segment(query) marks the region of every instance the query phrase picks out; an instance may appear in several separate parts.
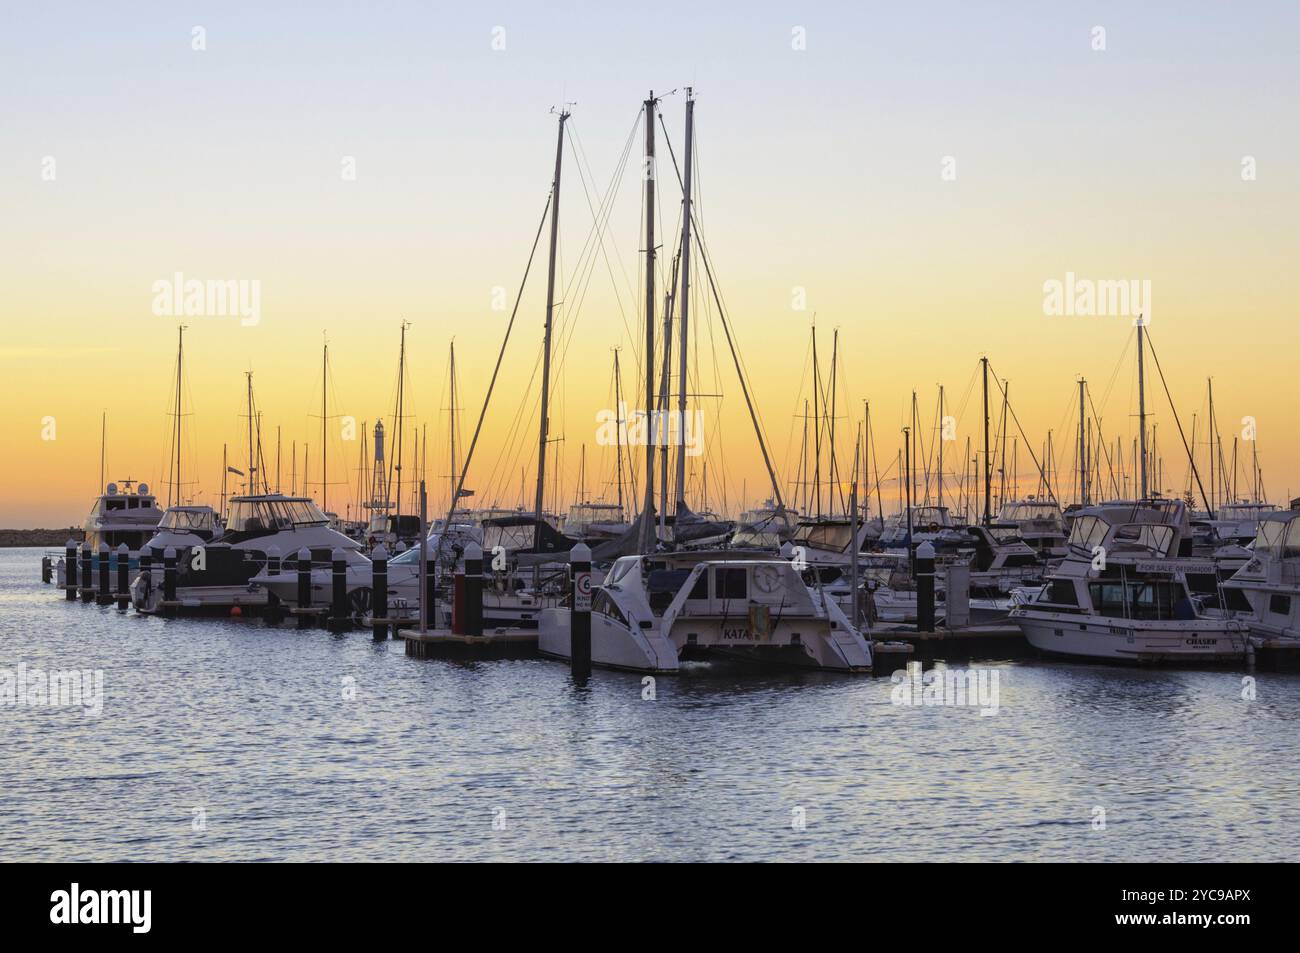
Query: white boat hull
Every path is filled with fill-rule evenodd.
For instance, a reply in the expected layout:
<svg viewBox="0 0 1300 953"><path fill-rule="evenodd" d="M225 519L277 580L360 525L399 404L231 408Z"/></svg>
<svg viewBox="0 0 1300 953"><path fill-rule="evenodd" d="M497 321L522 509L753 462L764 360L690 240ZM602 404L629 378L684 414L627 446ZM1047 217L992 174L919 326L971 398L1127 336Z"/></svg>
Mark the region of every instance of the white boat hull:
<svg viewBox="0 0 1300 953"><path fill-rule="evenodd" d="M1033 615L1013 614L1013 618L1033 647L1047 653L1078 658L1115 660L1148 663L1230 663L1244 658L1247 645L1246 628L1235 621L1212 619L1149 621L1058 613L1034 613Z"/></svg>

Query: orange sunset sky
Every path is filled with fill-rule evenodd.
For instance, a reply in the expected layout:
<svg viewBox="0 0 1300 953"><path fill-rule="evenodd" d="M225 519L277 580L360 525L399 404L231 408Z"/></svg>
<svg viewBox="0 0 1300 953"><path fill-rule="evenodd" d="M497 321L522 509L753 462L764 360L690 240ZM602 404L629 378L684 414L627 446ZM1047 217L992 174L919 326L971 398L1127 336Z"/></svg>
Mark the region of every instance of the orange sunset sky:
<svg viewBox="0 0 1300 953"><path fill-rule="evenodd" d="M573 501L584 447L586 496L613 499L613 453L596 445L596 412L612 406L612 348L620 348L627 400L636 403L643 299L638 109L653 88L680 158L685 86L696 90L697 214L787 496L796 475L802 401L811 398L809 338L815 316L824 371L839 329L838 454L847 458L868 399L882 473L891 470L915 389L929 446L939 384L958 423L947 479L959 477L966 438L979 442L977 361L987 354L1036 452L1051 429L1068 500L1077 377L1088 377L1107 442L1129 448L1137 430L1131 319L1044 314L1044 282L1077 278L1150 281L1151 335L1188 437L1196 414L1202 467L1209 378L1226 452L1251 416L1269 499L1300 493L1296 374L1300 136L1290 105L1300 96L1300 65L1292 53L1300 12L1291 4L1081 4L1066 12L1032 4L758 4L743 18L672 2L620 13L601 4L503 5L486 12L454 4L324 5L285 13L246 3L108 9L87 3L10 8L0 34L0 377L0 527L79 524L99 486L101 414L107 413L107 478L146 480L165 493L177 319L154 313L153 283L173 276L258 282L259 321L212 315L186 317L185 497L216 503L223 445L243 468L245 371L252 371L268 457L280 428L285 490L293 441L320 496L321 342L330 341L329 509L355 504L359 443L343 439L340 418L392 418L400 322L409 321L408 438L425 427L432 500L445 503L449 473L447 347L455 339L464 440L470 436L551 183L557 105L574 103L564 156L553 434L561 470L547 505ZM708 453L693 464L695 498L708 460L707 505L730 514L771 494L698 257L693 291L695 403L705 414ZM536 381L546 291L544 234L469 481L480 504L530 502L536 462ZM1169 405L1152 370L1147 393L1169 492L1183 493L1188 472ZM681 200L660 129L660 268L675 248ZM590 245L595 210L615 177L630 136L636 136L598 246ZM1025 493L1037 483L1023 442L1017 455ZM898 499L890 472L883 487L886 512Z"/></svg>

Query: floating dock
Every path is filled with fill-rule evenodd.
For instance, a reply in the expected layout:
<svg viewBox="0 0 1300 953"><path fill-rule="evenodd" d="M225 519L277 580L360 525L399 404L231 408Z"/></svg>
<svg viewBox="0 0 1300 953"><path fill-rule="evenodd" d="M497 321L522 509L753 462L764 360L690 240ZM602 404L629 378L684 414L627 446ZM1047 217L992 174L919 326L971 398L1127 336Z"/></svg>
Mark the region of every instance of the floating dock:
<svg viewBox="0 0 1300 953"><path fill-rule="evenodd" d="M915 627L897 623L884 623L873 626L869 633L874 639L904 642L914 647L916 660L983 657L1019 658L1032 656L1032 650L1019 627L1010 622L986 622L951 629L940 627L931 632L918 632Z"/></svg>
<svg viewBox="0 0 1300 953"><path fill-rule="evenodd" d="M443 629L421 632L417 629L399 628L396 635L406 642L406 654L411 657L424 658L499 659L538 657L538 629L502 628L486 631L481 635L467 635Z"/></svg>

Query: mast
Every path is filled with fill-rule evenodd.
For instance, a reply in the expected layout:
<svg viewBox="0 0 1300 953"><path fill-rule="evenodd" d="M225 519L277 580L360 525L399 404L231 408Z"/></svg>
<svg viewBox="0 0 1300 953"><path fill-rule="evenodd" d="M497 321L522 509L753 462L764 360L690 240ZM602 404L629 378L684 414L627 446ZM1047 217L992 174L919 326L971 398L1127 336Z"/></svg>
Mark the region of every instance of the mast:
<svg viewBox="0 0 1300 953"><path fill-rule="evenodd" d="M1214 377L1205 377L1205 386L1209 387L1210 399L1210 510L1209 515L1210 519L1214 519L1214 502L1216 502L1216 488L1214 482L1214 447L1218 433L1218 420L1214 419Z"/></svg>
<svg viewBox="0 0 1300 953"><path fill-rule="evenodd" d="M458 474L457 461L457 447L456 443L457 433L456 409L457 393L454 338L450 345L450 408L449 415L450 459L451 467L449 475L449 492L452 498L449 507L453 508L457 502L455 498L456 492L455 482Z"/></svg>
<svg viewBox="0 0 1300 953"><path fill-rule="evenodd" d="M402 482L403 440L405 357L405 332L409 323L403 320L400 329L399 360L399 378L398 383L395 428L396 440L394 469L396 478L394 533L400 535L401 498Z"/></svg>
<svg viewBox="0 0 1300 953"><path fill-rule="evenodd" d="M1148 475L1146 417L1144 382L1144 335L1145 319L1139 314L1137 330L1137 345L1139 401L1140 449L1140 479L1141 499L1146 499L1148 495Z"/></svg>
<svg viewBox="0 0 1300 953"><path fill-rule="evenodd" d="M680 289L677 296L679 308L679 363L678 412L679 438L676 461L676 499L678 513L686 506L685 475L686 453L685 428L687 407L688 339L691 243L693 147L693 116L694 104L692 87L686 87L684 195L680 255L681 264Z"/></svg>
<svg viewBox="0 0 1300 953"><path fill-rule="evenodd" d="M101 416L101 461L99 487L97 494L105 492L105 470L106 448L106 411L102 411Z"/></svg>
<svg viewBox="0 0 1300 953"><path fill-rule="evenodd" d="M835 498L838 491L843 511L843 498L838 475L835 436L838 344L838 327L833 332L832 363L830 375L830 397L828 434L829 442L829 467L831 486L828 496L828 504L833 516L835 511Z"/></svg>
<svg viewBox="0 0 1300 953"><path fill-rule="evenodd" d="M255 473L254 456L255 452L253 434L254 419L251 378L253 373L249 370L246 374L246 394L248 417L247 430L248 456L247 491L249 495L255 494Z"/></svg>
<svg viewBox="0 0 1300 953"><path fill-rule="evenodd" d="M904 468L906 488L906 500L905 504L906 526L909 555L909 565L914 561L915 544L913 534L912 460L911 453L912 448L910 428L904 426L903 430L904 444Z"/></svg>
<svg viewBox="0 0 1300 953"><path fill-rule="evenodd" d="M820 378L817 347L817 340L814 315L814 323L812 329L813 387L814 453L814 477L815 515L819 521L822 517L820 477L822 418L819 404Z"/></svg>
<svg viewBox="0 0 1300 953"><path fill-rule="evenodd" d="M321 430L322 474L322 483L321 506L322 511L328 512L327 497L327 490L328 486L327 477L327 409L326 400L327 386L328 344L326 340L323 347L322 370Z"/></svg>
<svg viewBox="0 0 1300 953"><path fill-rule="evenodd" d="M221 508L218 517L223 520L225 516L227 490L227 475L228 471L227 450L227 445L223 442L223 458L222 479L221 502Z"/></svg>
<svg viewBox="0 0 1300 953"><path fill-rule="evenodd" d="M1085 392L1086 380L1081 377L1078 383L1079 397L1078 465L1079 483L1079 502L1083 505L1088 505L1087 473L1087 458L1085 436L1085 423L1086 419L1085 406Z"/></svg>
<svg viewBox="0 0 1300 953"><path fill-rule="evenodd" d="M173 429L174 457L171 483L168 494L168 506L173 505L173 497L178 506L182 501L180 491L182 479L182 385L183 363L183 334L186 326L180 325L178 329L178 346L177 369L175 392L175 412Z"/></svg>
<svg viewBox="0 0 1300 953"><path fill-rule="evenodd" d="M645 330L645 412L647 429L650 425L649 416L654 403L655 305L654 270L655 263L654 226L655 175L655 147L654 118L656 101L652 90L644 102L645 120L645 142L644 165L645 189L645 308L644 312ZM651 516L654 505L654 446L647 430L645 465L645 490L640 549L643 553L653 550L651 539L655 536Z"/></svg>
<svg viewBox="0 0 1300 953"><path fill-rule="evenodd" d="M984 513L983 522L986 527L991 524L991 463L989 455L989 420L988 397L988 378L989 368L987 356L981 358L983 377L983 431L984 453Z"/></svg>
<svg viewBox="0 0 1300 953"><path fill-rule="evenodd" d="M621 379L619 357L619 349L614 347L614 382L616 413L616 452L617 490L620 520L625 517L623 490L623 483L624 479L623 468L622 443L621 439L624 426L623 407L621 396Z"/></svg>
<svg viewBox="0 0 1300 953"><path fill-rule="evenodd" d="M940 509L944 506L943 493L943 461L944 427L944 386L939 384L939 421L940 429L938 443L937 504Z"/></svg>
<svg viewBox="0 0 1300 953"><path fill-rule="evenodd" d="M281 472L281 427L277 424L276 462L276 487L275 492L278 494L282 493Z"/></svg>
<svg viewBox="0 0 1300 953"><path fill-rule="evenodd" d="M562 156L564 137L564 124L570 114L563 110L559 114L556 151L551 198L549 258L544 334L537 478L534 511L534 518L540 522L543 512L546 458L548 442L552 322L554 304Z"/></svg>

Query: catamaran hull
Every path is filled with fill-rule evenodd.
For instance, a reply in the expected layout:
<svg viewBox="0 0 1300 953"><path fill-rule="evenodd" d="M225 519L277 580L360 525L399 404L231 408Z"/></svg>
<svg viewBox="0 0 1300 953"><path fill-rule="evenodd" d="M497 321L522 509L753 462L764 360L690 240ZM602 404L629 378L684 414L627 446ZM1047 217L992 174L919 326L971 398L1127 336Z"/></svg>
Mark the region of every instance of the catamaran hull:
<svg viewBox="0 0 1300 953"><path fill-rule="evenodd" d="M649 673L676 673L679 669L678 654L674 645L653 630L634 631L605 615L593 613L591 617L591 659L593 665L606 668ZM538 649L541 654L563 660L571 660L571 609L552 608L541 611L538 621Z"/></svg>
<svg viewBox="0 0 1300 953"><path fill-rule="evenodd" d="M1144 663L1175 663L1226 664L1242 661L1247 647L1247 635L1243 626L1222 620L1185 620L1153 621L1087 618L1071 615L1048 614L1012 616L1032 647L1046 653L1065 657Z"/></svg>

